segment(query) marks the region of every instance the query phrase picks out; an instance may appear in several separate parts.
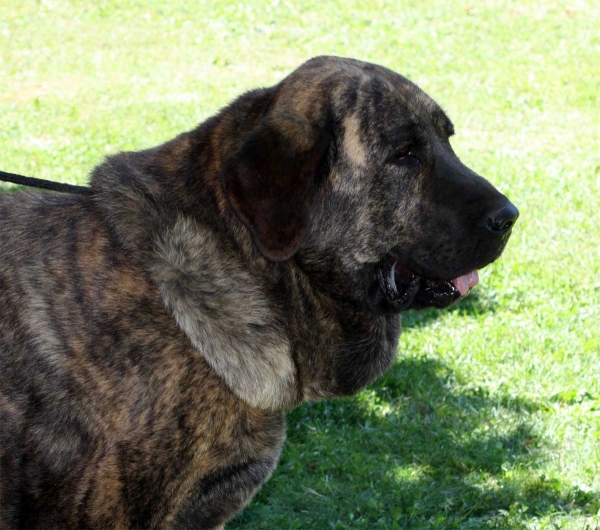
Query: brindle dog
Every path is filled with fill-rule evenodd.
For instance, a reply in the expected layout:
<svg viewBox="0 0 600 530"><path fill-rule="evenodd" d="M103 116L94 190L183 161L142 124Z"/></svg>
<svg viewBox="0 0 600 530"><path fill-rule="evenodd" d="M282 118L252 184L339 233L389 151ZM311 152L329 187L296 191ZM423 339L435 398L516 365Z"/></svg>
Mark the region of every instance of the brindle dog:
<svg viewBox="0 0 600 530"><path fill-rule="evenodd" d="M6 194L0 197L0 346L2 375L1 420L1 528L216 529L241 510L276 467L285 435L284 412L304 401L353 394L385 372L395 358L402 310L451 304L476 283L476 270L499 258L519 212L495 187L461 163L449 144L454 126L437 104L409 80L381 66L332 56L311 59L274 87L250 91L196 128L154 149L112 155L92 172L90 196L61 196L33 193Z"/></svg>

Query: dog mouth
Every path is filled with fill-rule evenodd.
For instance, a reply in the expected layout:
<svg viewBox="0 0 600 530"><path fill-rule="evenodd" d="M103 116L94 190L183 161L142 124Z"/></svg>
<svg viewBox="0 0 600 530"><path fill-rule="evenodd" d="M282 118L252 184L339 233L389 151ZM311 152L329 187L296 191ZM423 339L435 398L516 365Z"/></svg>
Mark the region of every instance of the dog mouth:
<svg viewBox="0 0 600 530"><path fill-rule="evenodd" d="M451 280L435 280L418 275L396 259L390 258L383 263L379 270L379 283L387 302L393 310L400 311L411 309L420 309L430 307L443 308L447 307L466 295L472 287L478 284L479 280L478 271L474 270Z"/></svg>

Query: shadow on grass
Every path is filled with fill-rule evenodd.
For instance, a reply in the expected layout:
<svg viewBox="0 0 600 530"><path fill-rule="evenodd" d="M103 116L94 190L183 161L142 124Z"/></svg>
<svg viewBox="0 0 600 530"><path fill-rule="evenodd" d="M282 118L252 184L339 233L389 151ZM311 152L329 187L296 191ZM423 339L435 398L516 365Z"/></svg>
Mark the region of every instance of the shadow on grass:
<svg viewBox="0 0 600 530"><path fill-rule="evenodd" d="M551 450L537 432L534 416L540 405L523 399L493 398L480 388L456 390L455 377L446 365L434 360L410 358L398 361L383 380L354 398L307 404L289 414L288 439L278 471L249 507L229 525L227 529L273 528L334 529L351 528L521 528L520 524L535 515L570 513L592 514L600 507L592 494L556 480L548 480L537 468Z"/></svg>
<svg viewBox="0 0 600 530"><path fill-rule="evenodd" d="M483 287L477 287L465 297L452 306L442 311L437 309L419 310L411 310L402 314L402 319L403 329L418 328L425 327L439 318L449 313L457 313L460 315L469 315L473 316L496 311L499 304L495 296Z"/></svg>

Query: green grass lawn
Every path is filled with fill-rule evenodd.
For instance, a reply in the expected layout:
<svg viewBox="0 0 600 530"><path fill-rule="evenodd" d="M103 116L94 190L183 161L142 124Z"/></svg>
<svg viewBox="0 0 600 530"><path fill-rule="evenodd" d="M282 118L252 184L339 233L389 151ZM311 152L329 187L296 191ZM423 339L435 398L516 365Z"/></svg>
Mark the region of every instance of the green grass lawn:
<svg viewBox="0 0 600 530"><path fill-rule="evenodd" d="M600 529L600 4L589 1L366 1L280 0L235 2L0 0L0 169L72 183L85 183L89 170L108 153L151 146L193 127L245 89L274 83L310 56L328 53L354 57L390 66L418 83L446 109L456 125L455 149L464 161L506 193L520 209L521 217L502 260L483 271L481 285L453 310L406 313L397 362L384 379L351 399L307 404L289 414L289 437L280 465L270 482L228 529L531 528Z"/></svg>

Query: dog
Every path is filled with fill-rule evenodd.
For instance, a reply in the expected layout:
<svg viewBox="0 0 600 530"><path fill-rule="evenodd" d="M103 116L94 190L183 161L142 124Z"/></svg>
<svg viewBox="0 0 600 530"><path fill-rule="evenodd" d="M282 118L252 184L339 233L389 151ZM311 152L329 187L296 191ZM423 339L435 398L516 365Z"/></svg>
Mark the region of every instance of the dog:
<svg viewBox="0 0 600 530"><path fill-rule="evenodd" d="M1 528L178 529L219 529L248 503L276 466L285 436L284 412L304 402L354 394L384 373L395 358L401 326L400 313L410 308L447 307L477 283L477 271L500 257L518 215L518 209L486 180L464 165L451 149L452 122L432 99L408 79L384 67L346 58L324 56L311 59L273 87L249 91L194 129L152 149L111 155L92 172L89 196L18 193L0 195Z"/></svg>

